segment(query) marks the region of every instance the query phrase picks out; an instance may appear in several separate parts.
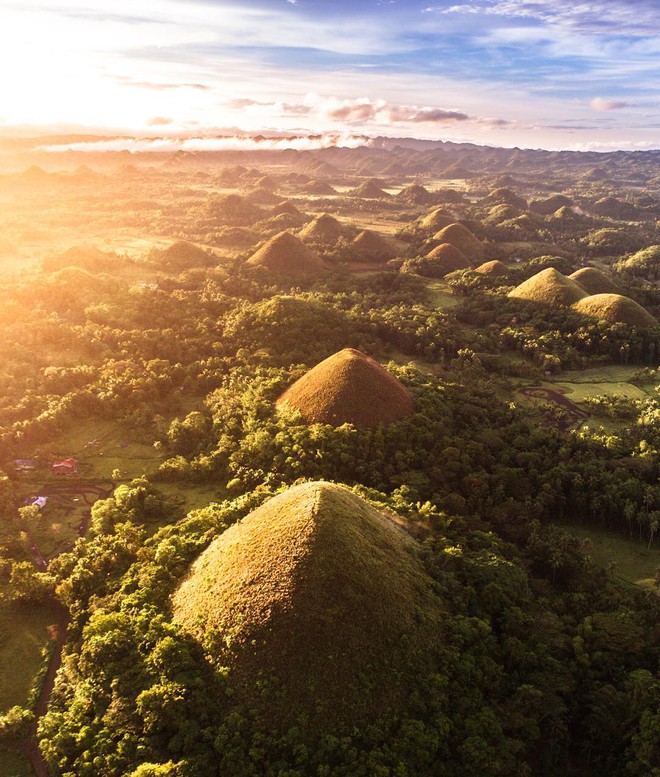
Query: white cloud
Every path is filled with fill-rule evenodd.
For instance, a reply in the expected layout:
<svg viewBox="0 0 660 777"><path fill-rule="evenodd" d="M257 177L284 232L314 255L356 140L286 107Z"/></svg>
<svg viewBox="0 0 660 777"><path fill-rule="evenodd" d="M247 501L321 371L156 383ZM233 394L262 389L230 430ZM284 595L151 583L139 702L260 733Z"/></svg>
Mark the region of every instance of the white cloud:
<svg viewBox="0 0 660 777"><path fill-rule="evenodd" d="M489 124L495 126L505 126L511 122L505 120L471 116L467 113L458 109L392 103L383 99L373 99L366 97L343 99L335 97L323 97L310 92L302 103L272 102L241 98L230 100L226 105L237 110L265 110L271 116L291 116L300 115L315 116L350 125L370 125L375 126L417 124L437 124L444 125L460 122L473 122Z"/></svg>
<svg viewBox="0 0 660 777"><path fill-rule="evenodd" d="M132 153L143 153L188 151L195 152L274 150L294 149L299 150L314 150L332 147L341 147L354 148L367 145L372 141L367 136L344 133L324 133L319 135L273 138L255 138L247 136L170 138L121 138L39 146L34 150L54 153L73 152L115 152L128 151Z"/></svg>
<svg viewBox="0 0 660 777"><path fill-rule="evenodd" d="M604 99L600 97L596 97L590 101L590 107L594 110L603 112L604 111L609 111L622 109L630 106L630 103L626 101Z"/></svg>

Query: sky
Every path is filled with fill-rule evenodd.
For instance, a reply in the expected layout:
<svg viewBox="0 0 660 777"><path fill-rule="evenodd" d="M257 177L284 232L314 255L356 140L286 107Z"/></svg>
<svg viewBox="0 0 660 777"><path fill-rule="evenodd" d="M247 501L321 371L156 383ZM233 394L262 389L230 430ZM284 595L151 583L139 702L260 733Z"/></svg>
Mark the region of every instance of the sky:
<svg viewBox="0 0 660 777"><path fill-rule="evenodd" d="M475 0L141 0L0 0L0 132L84 132L126 135L114 148L212 148L218 134L302 135L295 143L358 145L366 136L414 137L512 147L588 150L660 148L660 0Z"/></svg>

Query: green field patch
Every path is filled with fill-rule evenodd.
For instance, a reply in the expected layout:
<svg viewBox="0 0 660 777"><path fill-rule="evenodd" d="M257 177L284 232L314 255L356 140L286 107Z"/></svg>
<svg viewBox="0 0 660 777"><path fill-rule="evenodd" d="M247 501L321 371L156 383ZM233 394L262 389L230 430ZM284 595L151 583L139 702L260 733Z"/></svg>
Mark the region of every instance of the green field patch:
<svg viewBox="0 0 660 777"><path fill-rule="evenodd" d="M401 351L394 351L388 355L389 360L400 366L412 365L416 369L422 372L434 374L438 372L438 364L430 361L415 357L413 357Z"/></svg>
<svg viewBox="0 0 660 777"><path fill-rule="evenodd" d="M33 772L28 761L21 753L0 747L0 777L32 777Z"/></svg>
<svg viewBox="0 0 660 777"><path fill-rule="evenodd" d="M618 533L592 527L580 526L573 524L562 524L560 528L582 540L588 540L587 552L595 562L605 567L612 564L615 575L630 583L648 588L654 587L654 580L660 566L660 543L656 542L649 550L646 542L633 539L622 535Z"/></svg>
<svg viewBox="0 0 660 777"><path fill-rule="evenodd" d="M427 289L429 293L431 305L442 310L449 310L458 307L461 303L461 298L456 296L451 292L449 287L445 282L438 280L432 280L427 283Z"/></svg>
<svg viewBox="0 0 660 777"><path fill-rule="evenodd" d="M76 457L79 462L79 474L87 478L110 479L114 470L119 470L122 479L130 479L153 473L162 459L161 455L153 446L136 437L135 433L110 421L90 419L79 420L67 430L49 447L55 457Z"/></svg>
<svg viewBox="0 0 660 777"><path fill-rule="evenodd" d="M30 688L43 664L43 651L49 640L49 627L53 622L53 616L47 609L23 604L3 602L0 605L0 660L3 670L0 674L0 712L4 713L13 706L18 705L25 706L29 704Z"/></svg>
<svg viewBox="0 0 660 777"><path fill-rule="evenodd" d="M630 383L622 382L581 382L577 383L563 382L554 382L553 385L564 389L567 397L572 401L577 403L583 402L589 398L601 395L612 397L617 396L627 399L635 400L640 399L645 399L649 396L643 389Z"/></svg>
<svg viewBox="0 0 660 777"><path fill-rule="evenodd" d="M564 371L557 373L553 378L559 381L570 383L625 383L630 381L641 369L639 365L607 365L587 369ZM660 385L660 373L658 373L655 383L644 384L646 388Z"/></svg>
<svg viewBox="0 0 660 777"><path fill-rule="evenodd" d="M45 558L49 560L62 553L70 550L80 535L80 527L90 507L81 496L58 494L49 494L47 505L41 510L36 525L30 529L30 537L35 543Z"/></svg>
<svg viewBox="0 0 660 777"><path fill-rule="evenodd" d="M214 502L218 503L230 498L225 489L217 484L201 484L196 486L191 484L181 483L158 483L154 486L167 497L173 497L180 506L183 515L195 509L203 508Z"/></svg>

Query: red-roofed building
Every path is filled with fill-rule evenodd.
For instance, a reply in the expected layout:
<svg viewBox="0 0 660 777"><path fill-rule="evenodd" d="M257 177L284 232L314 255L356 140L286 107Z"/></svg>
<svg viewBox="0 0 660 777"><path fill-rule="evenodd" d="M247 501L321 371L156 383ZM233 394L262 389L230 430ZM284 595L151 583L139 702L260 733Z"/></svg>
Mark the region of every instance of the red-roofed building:
<svg viewBox="0 0 660 777"><path fill-rule="evenodd" d="M69 475L78 473L78 461L74 458L68 458L53 463L52 467L54 474Z"/></svg>

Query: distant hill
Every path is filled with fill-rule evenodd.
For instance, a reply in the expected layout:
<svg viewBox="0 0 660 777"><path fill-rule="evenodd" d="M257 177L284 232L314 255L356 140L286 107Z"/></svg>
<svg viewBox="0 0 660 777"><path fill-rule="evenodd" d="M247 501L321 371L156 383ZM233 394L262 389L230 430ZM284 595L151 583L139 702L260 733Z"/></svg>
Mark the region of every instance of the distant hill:
<svg viewBox="0 0 660 777"><path fill-rule="evenodd" d="M568 278L576 282L590 295L606 293L611 293L615 294L619 292L619 288L610 277L600 270L593 267L583 267L568 276Z"/></svg>
<svg viewBox="0 0 660 777"><path fill-rule="evenodd" d="M299 412L307 423L323 423L339 426L345 423L351 423L359 426L374 427L380 424L388 424L413 413L413 402L409 390L372 358L355 349L347 348L334 354L317 365L291 386L278 400L278 405L285 405Z"/></svg>
<svg viewBox="0 0 660 777"><path fill-rule="evenodd" d="M612 323L622 323L632 326L649 327L658 323L654 317L634 300L619 294L600 293L580 299L572 306L576 311L585 315Z"/></svg>
<svg viewBox="0 0 660 777"><path fill-rule="evenodd" d="M316 217L303 228L299 234L300 239L323 244L334 245L346 230L339 220L330 214L325 213Z"/></svg>
<svg viewBox="0 0 660 777"><path fill-rule="evenodd" d="M373 180L368 180L359 185L358 187L349 191L347 195L365 199L386 199L392 196L386 192Z"/></svg>
<svg viewBox="0 0 660 777"><path fill-rule="evenodd" d="M549 305L570 306L587 296L587 292L578 284L553 268L547 268L528 279L511 291L507 296Z"/></svg>
<svg viewBox="0 0 660 777"><path fill-rule="evenodd" d="M482 264L475 268L475 272L477 272L486 275L501 277L508 275L510 269L504 263L499 260L492 260Z"/></svg>
<svg viewBox="0 0 660 777"><path fill-rule="evenodd" d="M484 252L483 245L479 239L475 237L471 231L461 224L453 223L443 228L434 235L434 239L442 243L449 243L457 248L470 260L478 260L483 258Z"/></svg>
<svg viewBox="0 0 660 777"><path fill-rule="evenodd" d="M309 248L297 237L284 230L269 240L246 261L249 266L262 266L278 273L291 274L297 274L317 272L323 269L323 264L319 256Z"/></svg>

